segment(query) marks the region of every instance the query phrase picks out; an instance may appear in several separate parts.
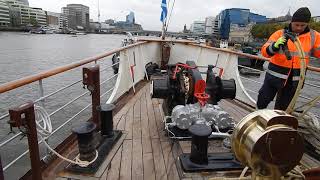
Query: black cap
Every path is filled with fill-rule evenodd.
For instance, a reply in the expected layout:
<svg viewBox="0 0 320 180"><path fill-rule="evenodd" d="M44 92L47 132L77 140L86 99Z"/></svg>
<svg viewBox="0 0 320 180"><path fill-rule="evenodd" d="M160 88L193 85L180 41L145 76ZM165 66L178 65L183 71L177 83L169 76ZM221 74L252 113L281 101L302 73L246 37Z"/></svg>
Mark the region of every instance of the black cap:
<svg viewBox="0 0 320 180"><path fill-rule="evenodd" d="M304 22L308 23L311 19L311 14L308 8L307 7L304 7L300 8L293 14L291 22Z"/></svg>

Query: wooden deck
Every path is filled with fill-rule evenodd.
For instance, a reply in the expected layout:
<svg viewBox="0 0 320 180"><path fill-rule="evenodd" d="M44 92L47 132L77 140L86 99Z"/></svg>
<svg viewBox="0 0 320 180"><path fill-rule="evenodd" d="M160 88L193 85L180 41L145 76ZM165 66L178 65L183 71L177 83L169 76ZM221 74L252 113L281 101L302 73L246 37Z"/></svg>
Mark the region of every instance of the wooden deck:
<svg viewBox="0 0 320 180"><path fill-rule="evenodd" d="M162 180L191 179L206 179L210 176L207 174L195 176L190 176L187 174L182 172L176 159L178 154L182 152L190 152L190 142L186 141L175 142L168 138L164 130L163 119L163 114L160 107L163 100L155 99L151 99L149 93L149 84L147 84L133 97L127 103L114 117L114 125L115 129L121 130L125 133L108 156L106 162L101 167L98 174L91 176L61 176L55 179L67 179L67 177L71 179L86 179L135 180ZM250 112L237 106L231 101L224 101L219 104L237 120L239 120ZM214 144L218 142L210 142L210 144ZM208 152L211 152L210 147ZM211 150L216 151L217 149Z"/></svg>

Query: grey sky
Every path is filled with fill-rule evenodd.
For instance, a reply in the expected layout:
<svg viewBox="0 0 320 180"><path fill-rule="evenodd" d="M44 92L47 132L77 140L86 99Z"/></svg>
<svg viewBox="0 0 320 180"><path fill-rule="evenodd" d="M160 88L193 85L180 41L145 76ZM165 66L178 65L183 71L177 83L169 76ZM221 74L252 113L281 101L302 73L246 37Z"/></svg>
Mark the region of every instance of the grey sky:
<svg viewBox="0 0 320 180"><path fill-rule="evenodd" d="M312 16L320 16L319 0L307 0L309 1L301 0L249 0L245 1L239 0L176 0L175 3L169 26L169 31L181 31L185 23L189 29L190 24L195 20L203 20L208 16L215 16L222 10L228 8L248 8L252 12L267 16L268 17L284 16L291 7L291 14L300 7L307 6L311 10ZM161 10L160 6L161 0L100 0L101 21L103 21L110 18L118 20L125 20L125 16L130 11L135 12L136 21L143 26L144 29L151 30L161 30L160 14ZM60 12L61 8L67 4L74 3L78 3L86 5L90 7L90 18L96 20L97 20L98 4L98 0L29 0L30 6L43 8L45 10L56 12ZM167 0L171 5L174 0Z"/></svg>

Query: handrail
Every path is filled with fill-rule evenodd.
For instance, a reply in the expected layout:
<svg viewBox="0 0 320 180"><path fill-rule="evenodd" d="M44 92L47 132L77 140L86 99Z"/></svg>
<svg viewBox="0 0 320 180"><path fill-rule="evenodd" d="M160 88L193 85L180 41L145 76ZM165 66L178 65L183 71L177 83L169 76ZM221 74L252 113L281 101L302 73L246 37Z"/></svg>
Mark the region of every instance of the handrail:
<svg viewBox="0 0 320 180"><path fill-rule="evenodd" d="M92 62L97 61L101 59L116 53L123 50L140 45L148 43L147 41L143 41L134 44L116 49L99 55L94 57L87 58L77 62L62 66L53 69L38 73L39 74L29 76L16 80L5 83L1 85L0 86L0 93L3 93L14 89L25 85L45 78L64 72Z"/></svg>
<svg viewBox="0 0 320 180"><path fill-rule="evenodd" d="M212 49L217 51L224 52L246 57L253 59L266 61L270 61L270 59L265 57L262 57L254 55L244 53L240 52L233 51L229 49L225 49L213 47L208 46L204 45L197 44L193 41L179 40L169 40L151 39L146 39L142 38L137 40L139 41L146 42L144 41L153 42L168 42L177 43L181 43L194 46L208 49ZM318 72L320 72L320 67L308 66L308 70Z"/></svg>

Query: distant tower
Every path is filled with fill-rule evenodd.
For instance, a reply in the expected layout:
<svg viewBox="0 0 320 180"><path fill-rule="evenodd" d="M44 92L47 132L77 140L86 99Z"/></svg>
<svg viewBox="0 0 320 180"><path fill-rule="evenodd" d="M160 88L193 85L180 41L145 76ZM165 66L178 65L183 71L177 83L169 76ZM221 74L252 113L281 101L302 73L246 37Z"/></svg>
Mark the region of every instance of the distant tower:
<svg viewBox="0 0 320 180"><path fill-rule="evenodd" d="M134 12L131 11L126 17L126 22L131 24L135 24L135 17Z"/></svg>
<svg viewBox="0 0 320 180"><path fill-rule="evenodd" d="M99 0L98 1L98 21L100 24L100 11Z"/></svg>
<svg viewBox="0 0 320 180"><path fill-rule="evenodd" d="M187 31L187 27L185 23L183 32L186 33Z"/></svg>
<svg viewBox="0 0 320 180"><path fill-rule="evenodd" d="M289 7L289 9L286 15L286 16L290 17L289 16L291 17L291 13L290 10L291 12L291 7Z"/></svg>

